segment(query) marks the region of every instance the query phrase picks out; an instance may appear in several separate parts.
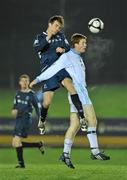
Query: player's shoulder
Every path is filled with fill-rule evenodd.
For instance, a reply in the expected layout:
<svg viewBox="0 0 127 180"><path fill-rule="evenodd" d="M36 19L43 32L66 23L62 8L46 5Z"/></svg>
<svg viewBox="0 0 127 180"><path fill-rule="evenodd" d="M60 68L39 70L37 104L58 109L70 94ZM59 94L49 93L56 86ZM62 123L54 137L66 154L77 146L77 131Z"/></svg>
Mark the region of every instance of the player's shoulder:
<svg viewBox="0 0 127 180"><path fill-rule="evenodd" d="M28 93L31 95L35 95L35 91L34 91L30 89Z"/></svg>
<svg viewBox="0 0 127 180"><path fill-rule="evenodd" d="M17 90L15 94L15 96L17 96L21 94L21 90Z"/></svg>
<svg viewBox="0 0 127 180"><path fill-rule="evenodd" d="M38 39L43 38L47 36L47 33L45 32L40 33L36 34L35 39Z"/></svg>
<svg viewBox="0 0 127 180"><path fill-rule="evenodd" d="M72 56L72 51L70 50L62 55L65 55L63 56L69 57L67 56Z"/></svg>
<svg viewBox="0 0 127 180"><path fill-rule="evenodd" d="M69 51L62 54L59 59L64 60L64 59L68 59L69 57L70 55L71 57L70 53L70 49Z"/></svg>
<svg viewBox="0 0 127 180"><path fill-rule="evenodd" d="M64 33L60 31L61 32L59 32L55 35L59 37L65 38L65 37Z"/></svg>
<svg viewBox="0 0 127 180"><path fill-rule="evenodd" d="M30 89L28 93L28 95L30 98L31 99L36 99L36 95L35 91L34 91Z"/></svg>

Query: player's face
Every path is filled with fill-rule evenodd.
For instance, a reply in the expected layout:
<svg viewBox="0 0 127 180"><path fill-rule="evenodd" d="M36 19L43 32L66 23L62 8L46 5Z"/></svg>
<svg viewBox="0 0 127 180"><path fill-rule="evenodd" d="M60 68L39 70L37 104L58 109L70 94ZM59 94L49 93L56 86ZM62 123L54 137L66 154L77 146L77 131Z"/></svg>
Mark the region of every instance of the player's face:
<svg viewBox="0 0 127 180"><path fill-rule="evenodd" d="M21 87L21 89L28 89L29 87L29 83L30 83L28 78L21 78L19 82L19 84Z"/></svg>
<svg viewBox="0 0 127 180"><path fill-rule="evenodd" d="M86 50L87 44L86 43L86 39L81 39L78 44L75 45L76 50L80 53L84 53Z"/></svg>
<svg viewBox="0 0 127 180"><path fill-rule="evenodd" d="M49 23L49 28L53 35L54 35L59 32L62 28L61 24L57 21L52 22L54 23Z"/></svg>

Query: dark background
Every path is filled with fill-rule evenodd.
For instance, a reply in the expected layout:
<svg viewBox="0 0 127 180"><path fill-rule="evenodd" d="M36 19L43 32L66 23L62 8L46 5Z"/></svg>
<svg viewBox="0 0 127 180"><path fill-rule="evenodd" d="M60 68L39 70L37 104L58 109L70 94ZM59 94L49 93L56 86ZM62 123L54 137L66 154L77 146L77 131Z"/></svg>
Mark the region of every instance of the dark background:
<svg viewBox="0 0 127 180"><path fill-rule="evenodd" d="M26 73L30 75L32 79L40 73L40 68L39 61L36 57L32 46L35 35L46 29L48 18L56 14L60 14L64 16L65 20L65 33L68 40L73 33L77 32L85 34L88 38L88 46L87 53L83 56L86 61L87 69L87 80L89 84L106 83L123 83L127 82L127 62L126 57L127 21L127 5L126 0L117 1L115 0L45 0L47 1L39 0L20 0L22 1L14 0L5 0L1 1L0 10L0 87L9 87L14 88L17 83L17 79L20 74ZM89 20L94 17L98 17L102 19L105 25L104 31L96 35L89 32L87 25Z"/></svg>

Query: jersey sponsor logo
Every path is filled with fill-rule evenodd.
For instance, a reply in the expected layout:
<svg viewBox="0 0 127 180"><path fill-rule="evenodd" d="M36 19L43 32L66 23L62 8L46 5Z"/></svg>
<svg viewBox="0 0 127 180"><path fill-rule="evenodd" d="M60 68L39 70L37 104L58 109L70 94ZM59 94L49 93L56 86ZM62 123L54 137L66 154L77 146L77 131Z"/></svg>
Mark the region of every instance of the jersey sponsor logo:
<svg viewBox="0 0 127 180"><path fill-rule="evenodd" d="M52 43L60 41L61 41L63 40L59 37L60 38L55 38L51 40Z"/></svg>
<svg viewBox="0 0 127 180"><path fill-rule="evenodd" d="M19 99L16 101L19 103L21 103L21 100Z"/></svg>
<svg viewBox="0 0 127 180"><path fill-rule="evenodd" d="M26 104L27 106L28 102L26 101L24 101L20 99L18 99L17 102L21 104Z"/></svg>

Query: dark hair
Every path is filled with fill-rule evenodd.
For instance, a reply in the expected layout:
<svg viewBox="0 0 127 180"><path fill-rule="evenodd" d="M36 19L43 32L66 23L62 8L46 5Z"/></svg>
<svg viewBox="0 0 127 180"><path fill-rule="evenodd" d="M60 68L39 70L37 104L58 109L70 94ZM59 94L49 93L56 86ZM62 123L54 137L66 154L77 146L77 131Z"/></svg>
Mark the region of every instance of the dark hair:
<svg viewBox="0 0 127 180"><path fill-rule="evenodd" d="M71 38L71 42L70 43L71 47L75 48L74 47L76 43L78 44L81 39L87 39L87 37L79 33L76 33L72 35Z"/></svg>
<svg viewBox="0 0 127 180"><path fill-rule="evenodd" d="M23 78L29 79L30 81L30 77L26 74L22 74L19 78L19 81Z"/></svg>
<svg viewBox="0 0 127 180"><path fill-rule="evenodd" d="M63 16L59 15L55 15L51 17L50 18L48 22L48 23L52 23L51 24L55 21L57 21L62 25L60 26L64 26L64 20Z"/></svg>

